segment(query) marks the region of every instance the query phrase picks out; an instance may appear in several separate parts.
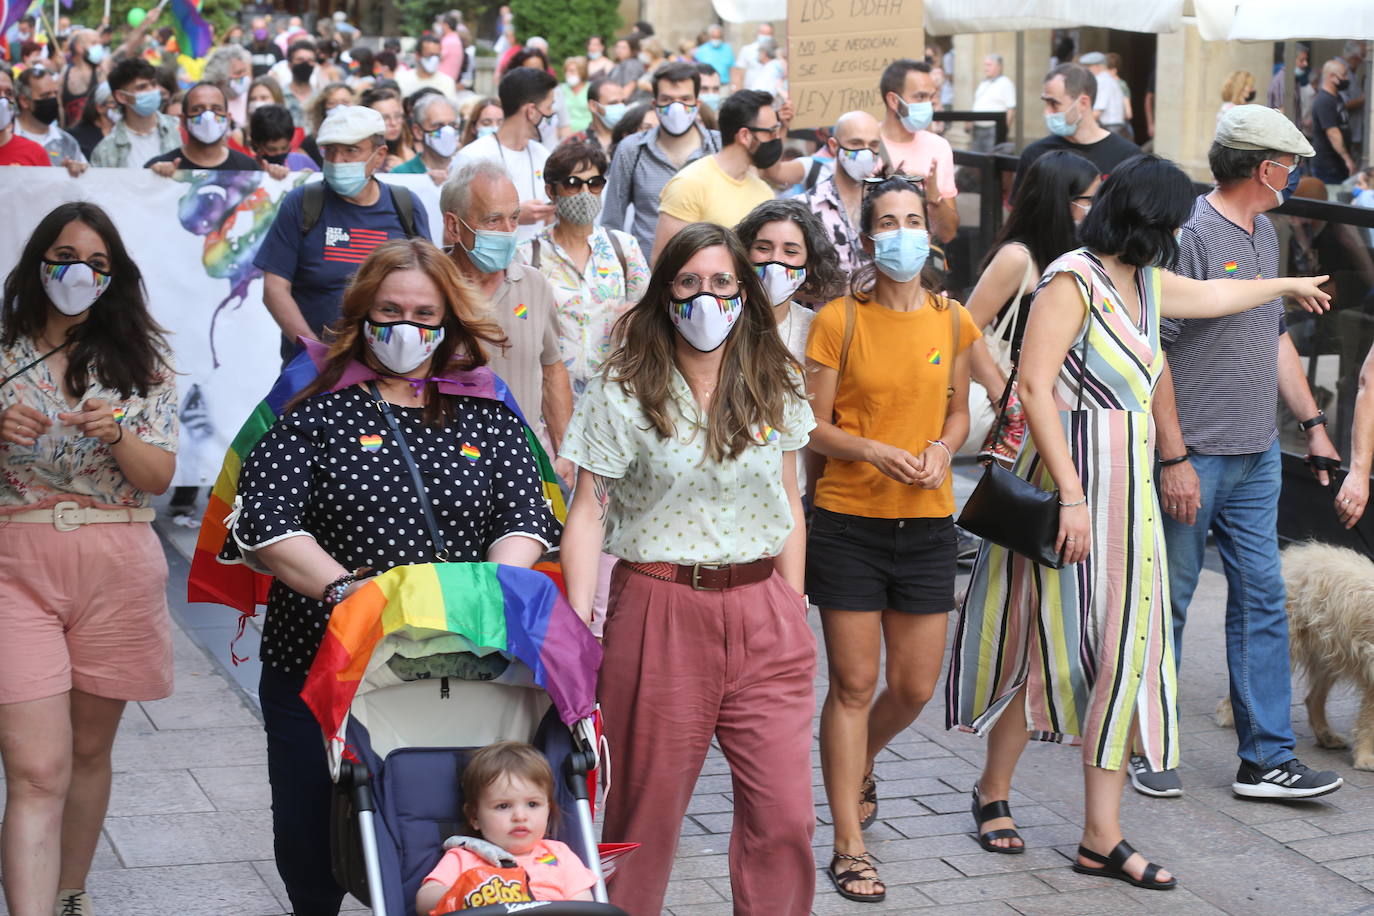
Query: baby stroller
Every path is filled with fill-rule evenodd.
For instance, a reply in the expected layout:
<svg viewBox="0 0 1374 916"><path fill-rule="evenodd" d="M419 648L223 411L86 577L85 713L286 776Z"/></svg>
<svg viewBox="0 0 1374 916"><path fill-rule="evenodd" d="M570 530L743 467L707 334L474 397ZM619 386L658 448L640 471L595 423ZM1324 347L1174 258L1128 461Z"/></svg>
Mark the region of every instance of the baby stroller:
<svg viewBox="0 0 1374 916"><path fill-rule="evenodd" d="M595 787L598 741L595 725L595 687L602 649L547 575L532 570L486 563L440 563L398 567L370 581L336 608L301 695L323 728L335 787L331 851L336 880L381 916L412 916L417 888L437 862L446 837L463 832L460 775L471 751L499 740L527 741L546 754L554 771L561 829L552 835L578 853L597 878L595 902L501 904L462 911L473 916L535 909L548 916L625 916L607 902L602 861L594 838L589 787Z"/></svg>

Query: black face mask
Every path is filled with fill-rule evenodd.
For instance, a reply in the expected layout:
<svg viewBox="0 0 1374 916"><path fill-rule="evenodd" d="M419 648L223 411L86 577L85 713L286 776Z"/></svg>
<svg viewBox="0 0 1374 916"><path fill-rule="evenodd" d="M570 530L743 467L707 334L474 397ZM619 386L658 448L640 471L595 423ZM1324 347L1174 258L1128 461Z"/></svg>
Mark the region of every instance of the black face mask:
<svg viewBox="0 0 1374 916"><path fill-rule="evenodd" d="M1350 85L1350 80L1347 78L1343 78L1336 83L1335 87L1338 92L1343 92L1349 89Z"/></svg>
<svg viewBox="0 0 1374 916"><path fill-rule="evenodd" d="M280 165L285 165L290 151L284 153L269 155L264 154L259 157L264 163Z"/></svg>
<svg viewBox="0 0 1374 916"><path fill-rule="evenodd" d="M782 156L783 148L782 138L776 138L760 144L758 148L751 153L751 160L755 167L761 169L767 169L777 163Z"/></svg>
<svg viewBox="0 0 1374 916"><path fill-rule="evenodd" d="M1256 96L1256 90L1251 89L1248 93L1245 99L1247 103L1253 102Z"/></svg>
<svg viewBox="0 0 1374 916"><path fill-rule="evenodd" d="M33 100L33 115L37 120L46 125L50 125L57 120L59 112L59 100L55 97Z"/></svg>
<svg viewBox="0 0 1374 916"><path fill-rule="evenodd" d="M293 81L299 84L304 84L309 82L315 69L315 65L309 62L299 62L291 65L291 72Z"/></svg>

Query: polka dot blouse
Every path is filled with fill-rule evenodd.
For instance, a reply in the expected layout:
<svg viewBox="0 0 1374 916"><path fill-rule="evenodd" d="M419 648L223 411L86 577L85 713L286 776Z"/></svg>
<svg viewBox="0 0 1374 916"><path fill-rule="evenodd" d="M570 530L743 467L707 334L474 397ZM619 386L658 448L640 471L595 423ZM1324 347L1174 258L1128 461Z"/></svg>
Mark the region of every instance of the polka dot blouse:
<svg viewBox="0 0 1374 916"><path fill-rule="evenodd" d="M254 550L302 533L313 537L327 553L349 570L366 565L380 572L400 565L433 562L435 553L421 506L399 446L370 395L356 386L313 398L279 419L249 454L238 480L242 510L220 557L239 560L240 546ZM421 473L452 562L484 561L491 544L512 534L526 535L548 546L557 541L560 527L544 500L538 469L517 416L499 402L459 396L455 415L444 428L425 425L421 408L391 405ZM277 580L271 586L262 643L263 661L286 673L306 674L321 641L328 616L320 597L300 595Z"/></svg>

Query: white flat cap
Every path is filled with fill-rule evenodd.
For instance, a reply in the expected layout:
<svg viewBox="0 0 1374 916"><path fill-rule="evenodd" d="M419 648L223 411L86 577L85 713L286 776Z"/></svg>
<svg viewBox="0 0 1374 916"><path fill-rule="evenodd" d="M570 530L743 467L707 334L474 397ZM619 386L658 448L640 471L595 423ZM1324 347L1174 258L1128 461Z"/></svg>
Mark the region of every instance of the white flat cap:
<svg viewBox="0 0 1374 916"><path fill-rule="evenodd" d="M327 115L316 136L317 145L322 146L333 144L355 144L378 135L383 135L386 129L384 120L381 114L373 109L361 106L340 106L335 108Z"/></svg>
<svg viewBox="0 0 1374 916"><path fill-rule="evenodd" d="M1281 112L1263 105L1247 104L1233 107L1223 114L1218 123L1214 140L1222 146L1234 149L1255 151L1268 150L1304 157L1314 157L1314 149L1297 127Z"/></svg>
<svg viewBox="0 0 1374 916"><path fill-rule="evenodd" d="M1104 65L1108 62L1106 56L1101 52L1090 52L1084 54L1079 58L1078 63L1085 66L1098 65Z"/></svg>

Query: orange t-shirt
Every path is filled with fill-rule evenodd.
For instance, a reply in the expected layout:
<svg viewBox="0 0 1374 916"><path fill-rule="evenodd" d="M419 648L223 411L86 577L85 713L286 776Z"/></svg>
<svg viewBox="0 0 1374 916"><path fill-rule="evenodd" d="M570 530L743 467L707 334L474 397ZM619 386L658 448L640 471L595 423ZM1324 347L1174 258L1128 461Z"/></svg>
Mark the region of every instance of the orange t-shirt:
<svg viewBox="0 0 1374 916"><path fill-rule="evenodd" d="M954 332L948 311L935 307L936 298L928 293L926 302L913 312L897 312L873 301L857 304L854 329L845 369L834 402L834 422L843 432L897 446L917 456L941 435L945 421ZM835 513L874 518L941 518L952 515L954 508L952 484L948 476L940 488L931 490L897 482L868 462L828 458L816 488L815 505ZM821 308L812 324L806 351L808 359L838 370L845 329L845 300L838 299ZM965 308L950 299L959 316L958 352L963 353L982 334Z"/></svg>
<svg viewBox="0 0 1374 916"><path fill-rule="evenodd" d="M529 880L529 892L537 900L567 901L596 884L595 876L570 847L556 840L542 840L527 854L514 857L518 865L526 870ZM446 888L452 887L462 873L485 860L465 848L459 847L447 850L437 865L424 879L424 883L437 882Z"/></svg>

